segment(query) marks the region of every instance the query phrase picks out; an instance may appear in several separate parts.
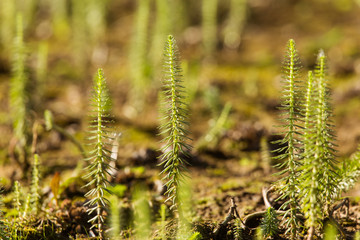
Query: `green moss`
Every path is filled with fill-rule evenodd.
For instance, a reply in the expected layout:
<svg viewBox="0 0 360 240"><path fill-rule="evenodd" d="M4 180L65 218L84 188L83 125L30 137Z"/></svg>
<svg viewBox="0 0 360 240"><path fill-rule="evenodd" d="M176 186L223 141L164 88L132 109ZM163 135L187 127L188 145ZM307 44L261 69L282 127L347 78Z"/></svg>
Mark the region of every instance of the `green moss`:
<svg viewBox="0 0 360 240"><path fill-rule="evenodd" d="M244 183L243 181L239 181L239 179L233 178L229 179L228 179L222 184L220 186L221 191L226 191L236 189L242 188L244 187Z"/></svg>

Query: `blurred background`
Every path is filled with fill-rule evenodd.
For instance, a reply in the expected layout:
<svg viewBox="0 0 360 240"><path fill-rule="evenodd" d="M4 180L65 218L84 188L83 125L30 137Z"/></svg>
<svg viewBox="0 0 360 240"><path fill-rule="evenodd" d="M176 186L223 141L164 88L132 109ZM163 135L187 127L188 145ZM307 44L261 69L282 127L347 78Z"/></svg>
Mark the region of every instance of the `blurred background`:
<svg viewBox="0 0 360 240"><path fill-rule="evenodd" d="M161 87L162 69L162 53L167 34L172 34L177 40L190 111L190 131L196 151L208 151L224 156L239 158L246 152L259 151L264 137L269 144L276 136L281 86L281 67L287 41L291 38L295 40L303 67L302 72L305 77L307 70L313 69L318 50L323 48L328 58L328 69L335 116L334 123L338 141L339 156L348 156L356 150L360 134L360 0L354 0L169 0L82 0L0 0L0 162L11 162L11 141L14 135L16 112L23 111L11 105L11 93L17 91L11 82L17 72L16 62L23 56L24 70L23 90L20 91L26 112L25 116L28 128L22 130L31 134L34 121L42 122L45 109L52 111L55 123L80 140L84 138L87 122L88 106L93 77L98 67L104 69L113 102L113 114L117 131L123 132L121 158L145 159L150 150L159 149L158 122L158 92ZM74 146L64 142L62 134L48 133L44 130L38 142L38 150L49 164L60 165L60 159L71 165L71 159L79 159L79 154ZM23 38L23 48L18 43ZM26 140L31 146L31 137Z"/></svg>

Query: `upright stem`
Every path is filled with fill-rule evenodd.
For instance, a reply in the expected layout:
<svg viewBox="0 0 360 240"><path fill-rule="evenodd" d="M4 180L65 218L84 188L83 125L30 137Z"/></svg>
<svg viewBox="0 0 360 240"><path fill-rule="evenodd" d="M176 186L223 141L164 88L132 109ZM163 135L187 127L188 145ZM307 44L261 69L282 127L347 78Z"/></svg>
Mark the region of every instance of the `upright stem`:
<svg viewBox="0 0 360 240"><path fill-rule="evenodd" d="M97 104L97 135L97 159L98 165L97 180L97 188L102 188L101 180L102 182L101 175L103 172L102 166L103 162L103 154L102 133L102 101L98 101ZM97 208L98 224L98 228L99 238L103 240L102 229L102 221L101 212L102 208L101 201L97 201ZM97 81L98 86L97 89L97 94L99 99L101 99L103 94L102 89L101 82ZM99 189L99 191L97 191L97 195L98 199L102 199L102 191Z"/></svg>
<svg viewBox="0 0 360 240"><path fill-rule="evenodd" d="M291 47L290 61L289 78L290 82L289 85L290 89L289 110L289 142L288 140L289 148L289 175L289 179L290 205L291 213L290 211L291 217L290 215L291 221L291 239L296 239L296 222L294 221L296 218L296 206L295 204L296 200L295 191L296 193L295 184L296 184L295 179L295 165L294 148L295 148L294 144L295 122L294 123L295 117L295 90L294 92L295 64L294 43L290 41Z"/></svg>

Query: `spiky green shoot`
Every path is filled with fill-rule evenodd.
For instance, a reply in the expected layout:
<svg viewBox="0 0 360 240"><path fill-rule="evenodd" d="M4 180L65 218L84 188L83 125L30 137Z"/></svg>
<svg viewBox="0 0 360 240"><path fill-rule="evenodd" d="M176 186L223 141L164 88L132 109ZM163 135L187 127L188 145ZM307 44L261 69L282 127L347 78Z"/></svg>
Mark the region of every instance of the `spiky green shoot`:
<svg viewBox="0 0 360 240"><path fill-rule="evenodd" d="M20 198L21 200L20 184L18 181L15 181L14 186L14 195L15 193L14 204L16 209L19 215L20 215L21 209L21 203Z"/></svg>
<svg viewBox="0 0 360 240"><path fill-rule="evenodd" d="M238 218L236 218L234 224L233 231L234 239L237 240L242 240L243 238L243 230L241 220Z"/></svg>
<svg viewBox="0 0 360 240"><path fill-rule="evenodd" d="M48 42L42 42L39 44L37 56L36 71L36 77L38 86L37 87L38 92L40 99L39 99L41 102L44 94L45 86L45 82L48 69Z"/></svg>
<svg viewBox="0 0 360 240"><path fill-rule="evenodd" d="M23 38L23 24L22 17L19 13L17 16L16 32L16 36L14 42L13 55L12 78L10 84L10 103L11 115L13 123L14 135L17 141L17 150L19 154L19 162L22 164L27 164L26 159L26 153L25 148L27 137L26 133L27 99L26 89L28 78L26 71L26 50Z"/></svg>
<svg viewBox="0 0 360 240"><path fill-rule="evenodd" d="M179 215L180 217L178 223L178 227L177 232L176 239L191 239L192 235L193 235L192 231L191 220L193 216L192 196L192 192L190 179L184 179L186 180L180 182L178 189L178 200L180 203Z"/></svg>
<svg viewBox="0 0 360 240"><path fill-rule="evenodd" d="M160 209L160 218L161 224L160 233L160 237L162 240L166 240L167 239L166 234L167 230L166 232L166 206L165 204L161 204Z"/></svg>
<svg viewBox="0 0 360 240"><path fill-rule="evenodd" d="M298 183L297 179L298 175L297 170L299 164L298 160L299 160L299 125L300 113L297 101L299 94L298 79L299 75L300 63L294 40L290 39L287 45L287 51L283 67L284 71L283 80L283 92L281 105L280 109L284 111L284 117L283 122L285 123L281 126L284 130L283 134L284 138L276 142L282 146L286 146L275 150L281 154L275 158L282 160L284 162L278 167L282 168L281 174L286 174L280 181L280 188L281 198L288 199L282 207L288 209L286 214L287 220L288 231L290 231L290 237L292 240L297 239L297 233L299 224L299 220L296 215L298 211L297 187Z"/></svg>
<svg viewBox="0 0 360 240"><path fill-rule="evenodd" d="M330 206L336 197L337 181L336 183L338 169L336 165L334 143L335 139L331 117L332 117L332 112L330 102L330 95L328 87L327 77L326 57L322 49L320 50L318 56L315 72L315 76L316 78L318 91L317 96L317 108L316 131L316 142L315 153L321 162L320 169L321 169L319 178L321 186L322 195L325 201L323 206L325 211L323 212L327 214Z"/></svg>
<svg viewBox="0 0 360 240"><path fill-rule="evenodd" d="M315 127L316 119L314 119L316 108L314 105L315 100L314 91L314 79L313 72L309 70L308 75L307 88L304 106L305 110L304 117L303 151L302 157L303 159L303 164L301 168L300 185L301 191L300 195L301 201L301 207L306 219L305 223L311 233L317 227L321 218L322 211L319 180L320 163L321 159L318 158L318 155L313 153L313 146L315 146L314 137L316 134Z"/></svg>
<svg viewBox="0 0 360 240"><path fill-rule="evenodd" d="M157 77L160 73L161 68L159 67L162 62L162 56L163 40L167 35L171 27L171 18L173 13L170 10L170 6L170 2L165 0L156 0L156 19L154 27L154 31L150 51L149 55L150 55L153 64L153 68L155 71L153 75Z"/></svg>
<svg viewBox="0 0 360 240"><path fill-rule="evenodd" d="M85 169L88 173L83 177L90 181L84 186L92 188L84 196L92 198L85 204L89 207L88 211L89 215L95 212L96 216L89 220L98 231L99 238L103 240L103 225L104 221L103 212L109 203L108 199L103 195L105 191L109 192L107 186L109 183L108 176L111 176L110 172L111 168L110 164L111 158L111 153L107 148L111 141L107 125L109 122L110 101L107 87L104 75L102 69L98 69L97 73L94 80L94 84L92 100L92 104L93 110L91 116L92 120L90 122L90 139L92 147L88 154L89 158L85 159L90 162L89 166Z"/></svg>
<svg viewBox="0 0 360 240"><path fill-rule="evenodd" d="M112 229L110 233L111 237L112 240L120 240L121 227L121 223L120 218L121 218L120 213L120 202L117 196L113 195L112 195L110 199L110 211L111 215L109 216L111 217L110 222L111 229Z"/></svg>
<svg viewBox="0 0 360 240"><path fill-rule="evenodd" d="M40 163L39 162L39 158L38 154L34 154L34 160L33 167L32 178L30 200L32 210L36 216L37 215L40 209L40 201L41 197L40 188L39 182L40 184L40 176L39 167Z"/></svg>
<svg viewBox="0 0 360 240"><path fill-rule="evenodd" d="M308 76L307 92L304 103L303 136L302 161L300 181L300 192L299 197L301 201L301 207L306 219L305 224L308 229L308 234L307 239L313 239L315 231L320 225L322 221L329 213L330 206L338 196L341 188L339 184L342 179L337 174L339 168L336 166L334 145L335 137L332 131L331 116L332 116L329 93L326 76L326 60L324 52L321 50L318 55L315 73L315 77L310 70Z"/></svg>
<svg viewBox="0 0 360 240"><path fill-rule="evenodd" d="M144 240L150 239L151 227L152 222L151 219L151 212L150 210L148 196L146 187L142 185L136 185L135 188L133 196L134 213L135 233L135 239Z"/></svg>
<svg viewBox="0 0 360 240"><path fill-rule="evenodd" d="M262 136L260 140L260 150L262 166L263 166L265 173L269 174L271 171L272 165L271 156L268 144L268 139L266 136Z"/></svg>
<svg viewBox="0 0 360 240"><path fill-rule="evenodd" d="M358 145L358 149L357 152L346 161L343 162L343 165L339 174L340 178L338 182L338 191L337 195L341 197L341 193L345 192L352 188L357 182L360 176L360 164L359 166L360 158L360 148Z"/></svg>
<svg viewBox="0 0 360 240"><path fill-rule="evenodd" d="M136 116L143 109L145 101L145 97L149 88L148 73L147 75L148 68L147 53L148 31L148 26L150 10L150 0L137 0L137 10L134 29L136 29L133 34L129 57L130 63L130 72L132 79L132 88L130 92L129 101L133 111L129 111L131 117Z"/></svg>
<svg viewBox="0 0 360 240"><path fill-rule="evenodd" d="M30 203L31 199L31 195L29 193L26 197L25 205L24 206L24 210L22 215L24 219L26 219L29 213Z"/></svg>
<svg viewBox="0 0 360 240"><path fill-rule="evenodd" d="M229 18L226 26L224 30L224 44L228 47L232 49L233 49L237 48L240 44L242 31L244 27L246 18L247 2L247 0L231 0L230 5L229 14Z"/></svg>
<svg viewBox="0 0 360 240"><path fill-rule="evenodd" d="M176 207L178 203L178 189L180 182L184 178L185 164L188 164L184 158L191 149L190 145L187 143L188 137L188 132L186 128L188 125L187 118L188 112L183 89L181 71L178 58L178 52L175 40L172 35L168 36L164 52L164 67L163 90L163 94L164 96L162 109L163 123L160 127L161 132L164 136L165 145L162 149L163 153L160 157L161 161L160 165L164 168L161 174L165 174L164 179L166 183L168 199L165 201L172 201L172 207Z"/></svg>
<svg viewBox="0 0 360 240"><path fill-rule="evenodd" d="M271 207L269 207L266 212L261 222L261 227L264 238L273 237L278 233L279 229L279 220L277 219L277 215L275 209Z"/></svg>

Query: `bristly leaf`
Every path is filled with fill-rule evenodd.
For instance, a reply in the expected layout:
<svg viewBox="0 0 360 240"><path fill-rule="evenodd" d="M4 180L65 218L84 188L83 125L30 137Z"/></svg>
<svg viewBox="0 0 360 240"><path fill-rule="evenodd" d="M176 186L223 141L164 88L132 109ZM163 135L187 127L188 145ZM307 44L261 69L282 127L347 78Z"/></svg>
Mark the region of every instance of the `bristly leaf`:
<svg viewBox="0 0 360 240"><path fill-rule="evenodd" d="M294 40L290 39L287 45L287 50L283 66L284 73L283 78L283 96L280 109L284 111L283 126L281 127L285 130L284 138L279 142L281 146L287 146L278 151L282 153L276 158L285 160L281 166L287 174L279 181L281 198L286 198L289 200L281 207L287 209L289 217L287 218L287 222L290 226L287 230L291 232L291 240L297 239L297 236L299 228L299 220L296 216L298 209L297 189L298 183L297 179L298 175L297 170L299 163L299 129L301 113L299 108L298 99L300 95L300 90L298 84L299 71L300 67L300 62Z"/></svg>
<svg viewBox="0 0 360 240"><path fill-rule="evenodd" d="M161 164L164 168L161 174L165 174L164 179L166 183L168 199L172 201L172 207L178 207L178 189L180 182L185 177L184 170L186 170L185 166L187 163L184 157L186 157L191 149L190 145L186 143L188 139L188 132L186 129L188 126L187 120L188 112L183 89L181 70L178 58L178 52L175 39L170 35L167 39L166 45L164 51L164 67L163 90L163 105L162 112L164 123L159 127L164 137L165 146L162 148L163 154L160 156Z"/></svg>
<svg viewBox="0 0 360 240"><path fill-rule="evenodd" d="M96 210L96 216L89 220L98 231L99 238L103 240L103 225L104 221L103 212L109 202L104 195L104 192L109 192L107 186L109 182L107 178L110 176L110 172L112 168L110 165L111 157L111 139L107 124L109 123L109 113L111 106L108 90L102 69L98 69L96 77L94 79L94 84L93 93L91 101L92 111L90 123L90 134L89 139L91 142L91 149L87 155L89 156L86 160L91 162L86 168L87 174L83 177L90 181L84 186L89 187L87 186L93 187L84 196L92 198L86 203L89 207L88 211L89 215Z"/></svg>

